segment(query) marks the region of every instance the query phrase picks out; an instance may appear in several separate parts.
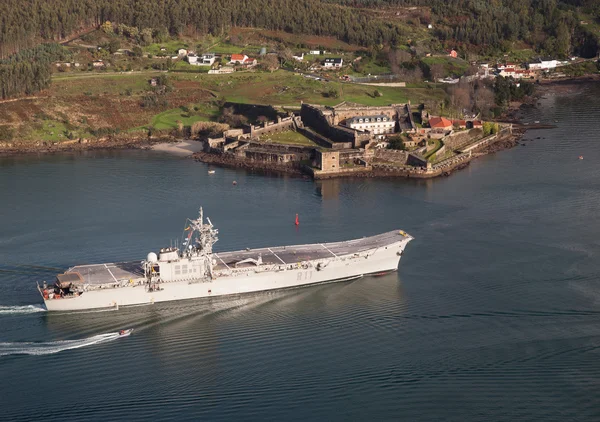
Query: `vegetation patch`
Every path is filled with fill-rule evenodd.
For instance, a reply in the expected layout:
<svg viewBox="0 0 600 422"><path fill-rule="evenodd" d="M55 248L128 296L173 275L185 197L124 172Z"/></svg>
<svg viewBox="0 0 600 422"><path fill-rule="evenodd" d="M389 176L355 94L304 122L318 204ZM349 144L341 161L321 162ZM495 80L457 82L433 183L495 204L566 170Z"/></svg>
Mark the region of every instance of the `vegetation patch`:
<svg viewBox="0 0 600 422"><path fill-rule="evenodd" d="M318 145L308 138L301 134L295 131L286 131L268 135L261 135L259 139L263 141L291 145L296 145L312 147L316 147Z"/></svg>

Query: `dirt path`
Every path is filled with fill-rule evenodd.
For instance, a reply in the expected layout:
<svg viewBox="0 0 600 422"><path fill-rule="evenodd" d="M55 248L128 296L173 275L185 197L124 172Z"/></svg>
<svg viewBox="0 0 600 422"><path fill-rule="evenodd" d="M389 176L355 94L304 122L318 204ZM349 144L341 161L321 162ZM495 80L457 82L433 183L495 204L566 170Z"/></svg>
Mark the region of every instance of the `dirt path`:
<svg viewBox="0 0 600 422"><path fill-rule="evenodd" d="M11 98L13 99L0 100L0 104L8 103L25 100L31 100L40 98L41 97L33 96L29 96L30 97Z"/></svg>

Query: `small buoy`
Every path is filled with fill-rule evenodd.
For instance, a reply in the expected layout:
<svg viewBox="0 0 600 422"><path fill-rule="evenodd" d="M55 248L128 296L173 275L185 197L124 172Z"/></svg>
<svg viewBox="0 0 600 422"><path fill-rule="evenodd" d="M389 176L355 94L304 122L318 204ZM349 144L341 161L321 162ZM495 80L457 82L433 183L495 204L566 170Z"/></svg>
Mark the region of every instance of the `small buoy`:
<svg viewBox="0 0 600 422"><path fill-rule="evenodd" d="M298 214L296 214L295 219L295 225L298 226L299 224L299 219Z"/></svg>
<svg viewBox="0 0 600 422"><path fill-rule="evenodd" d="M235 185L237 185L237 181L234 180L232 184Z"/></svg>

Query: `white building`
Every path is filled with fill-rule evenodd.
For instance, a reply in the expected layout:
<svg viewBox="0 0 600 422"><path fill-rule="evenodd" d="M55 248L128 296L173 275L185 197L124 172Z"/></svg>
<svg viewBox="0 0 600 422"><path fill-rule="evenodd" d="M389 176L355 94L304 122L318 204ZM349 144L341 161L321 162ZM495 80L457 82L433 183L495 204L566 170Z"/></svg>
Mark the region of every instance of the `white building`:
<svg viewBox="0 0 600 422"><path fill-rule="evenodd" d="M293 55L293 59L295 59L297 61L303 61L304 57L304 53L298 53Z"/></svg>
<svg viewBox="0 0 600 422"><path fill-rule="evenodd" d="M393 119L385 115L376 115L372 116L357 116L346 120L346 126L352 129L363 131L368 131L376 135L387 134L394 133L395 129L396 123Z"/></svg>
<svg viewBox="0 0 600 422"><path fill-rule="evenodd" d="M198 56L197 56L194 54L188 54L187 56L187 60L190 65L197 65L201 64L198 62Z"/></svg>
<svg viewBox="0 0 600 422"><path fill-rule="evenodd" d="M218 69L212 69L207 72L210 74L224 74L231 73L235 72L235 69L233 67L229 67L225 66Z"/></svg>
<svg viewBox="0 0 600 422"><path fill-rule="evenodd" d="M221 75L225 73L231 73L235 72L235 69L232 67L228 66L224 66L218 69L212 69L207 72L211 75Z"/></svg>
<svg viewBox="0 0 600 422"><path fill-rule="evenodd" d="M185 49L179 49L178 52L178 57L182 58L186 56L188 53L189 52Z"/></svg>
<svg viewBox="0 0 600 422"><path fill-rule="evenodd" d="M544 70L553 69L560 65L560 61L553 59L551 60L538 60L529 64L528 67L531 70Z"/></svg>
<svg viewBox="0 0 600 422"><path fill-rule="evenodd" d="M309 54L314 55L320 55L321 53L321 51L319 50L311 50L310 49Z"/></svg>
<svg viewBox="0 0 600 422"><path fill-rule="evenodd" d="M216 55L213 53L206 53L201 56L201 64L204 65L213 65L216 59Z"/></svg>
<svg viewBox="0 0 600 422"><path fill-rule="evenodd" d="M196 56L195 54L188 54L187 58L189 63L193 65L200 66L210 66L215 62L216 58L216 57L214 53L207 53L200 56Z"/></svg>
<svg viewBox="0 0 600 422"><path fill-rule="evenodd" d="M324 62L324 67L327 68L341 68L343 64L343 59L341 58L326 58Z"/></svg>
<svg viewBox="0 0 600 422"><path fill-rule="evenodd" d="M230 64L243 64L248 58L248 56L244 54L232 54L231 57Z"/></svg>

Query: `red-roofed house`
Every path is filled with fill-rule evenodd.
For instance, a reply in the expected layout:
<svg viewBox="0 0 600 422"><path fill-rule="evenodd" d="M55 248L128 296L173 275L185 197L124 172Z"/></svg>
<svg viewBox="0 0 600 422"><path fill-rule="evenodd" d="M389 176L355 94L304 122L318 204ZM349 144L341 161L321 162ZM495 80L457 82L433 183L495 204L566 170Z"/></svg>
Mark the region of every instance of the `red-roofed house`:
<svg viewBox="0 0 600 422"><path fill-rule="evenodd" d="M466 128L466 121L464 120L453 120L453 122L452 122L454 127L463 128L463 129Z"/></svg>
<svg viewBox="0 0 600 422"><path fill-rule="evenodd" d="M468 127L473 128L482 128L482 121L478 120L474 120L469 122L468 123Z"/></svg>
<svg viewBox="0 0 600 422"><path fill-rule="evenodd" d="M250 67L254 66L257 64L257 60L253 58L247 57L243 62L242 64L245 66Z"/></svg>
<svg viewBox="0 0 600 422"><path fill-rule="evenodd" d="M243 64L248 58L249 57L243 54L232 54L230 62L232 64Z"/></svg>
<svg viewBox="0 0 600 422"><path fill-rule="evenodd" d="M447 130L451 130L453 125L451 121L443 117L433 117L429 119L429 124L430 128L435 129Z"/></svg>

